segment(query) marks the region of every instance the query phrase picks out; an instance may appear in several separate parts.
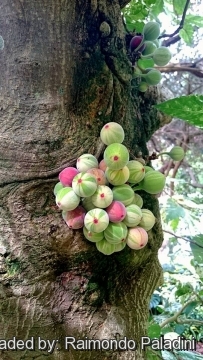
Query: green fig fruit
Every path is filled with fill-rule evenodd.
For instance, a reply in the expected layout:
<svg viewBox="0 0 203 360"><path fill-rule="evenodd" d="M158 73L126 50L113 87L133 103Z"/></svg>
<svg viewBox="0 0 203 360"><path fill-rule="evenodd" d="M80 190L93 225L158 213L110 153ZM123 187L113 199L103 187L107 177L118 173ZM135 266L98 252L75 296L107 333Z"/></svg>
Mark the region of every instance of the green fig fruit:
<svg viewBox="0 0 203 360"><path fill-rule="evenodd" d="M143 190L151 194L156 194L160 193L163 189L165 185L166 178L161 172L154 170L152 171L147 172L144 178L139 184L139 185L132 188L135 190Z"/></svg>
<svg viewBox="0 0 203 360"><path fill-rule="evenodd" d="M163 155L165 154L169 156L175 161L179 161L183 160L183 159L185 155L185 153L182 147L178 146L174 146L171 150L170 152L163 152L159 154L158 155L158 156Z"/></svg>
<svg viewBox="0 0 203 360"><path fill-rule="evenodd" d="M171 59L172 56L170 50L166 47L162 47L164 46L157 48L154 52L152 56L154 61L156 65L160 66L164 66L168 64L168 63Z"/></svg>
<svg viewBox="0 0 203 360"><path fill-rule="evenodd" d="M96 246L98 250L99 251L103 253L105 255L110 255L115 252L115 246L114 244L110 244L106 239L102 239L101 241L96 242Z"/></svg>
<svg viewBox="0 0 203 360"><path fill-rule="evenodd" d="M145 44L145 48L142 52L142 55L149 55L153 53L157 48L157 47L154 42L150 41L145 41L144 44Z"/></svg>
<svg viewBox="0 0 203 360"><path fill-rule="evenodd" d="M168 154L174 161L180 161L184 158L185 154L185 153L182 147L178 146L174 146Z"/></svg>
<svg viewBox="0 0 203 360"><path fill-rule="evenodd" d="M160 27L159 23L151 21L144 25L143 32L144 40L146 40L153 41L159 37L160 33Z"/></svg>
<svg viewBox="0 0 203 360"><path fill-rule="evenodd" d="M148 85L156 85L161 81L162 77L161 72L159 70L153 69L151 70L146 74L141 75L143 76Z"/></svg>
<svg viewBox="0 0 203 360"><path fill-rule="evenodd" d="M156 219L154 215L150 210L146 209L141 209L142 215L141 221L139 222L139 226L146 230L147 231L149 231L154 225L156 221Z"/></svg>
<svg viewBox="0 0 203 360"><path fill-rule="evenodd" d="M146 82L142 81L142 83L141 81L138 87L138 90L141 92L146 92L149 86L148 85Z"/></svg>

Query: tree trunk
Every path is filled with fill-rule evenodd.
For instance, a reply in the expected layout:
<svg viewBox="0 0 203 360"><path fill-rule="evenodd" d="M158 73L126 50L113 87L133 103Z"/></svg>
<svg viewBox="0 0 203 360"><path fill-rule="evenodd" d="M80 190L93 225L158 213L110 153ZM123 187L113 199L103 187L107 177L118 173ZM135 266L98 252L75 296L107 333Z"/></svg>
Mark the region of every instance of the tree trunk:
<svg viewBox="0 0 203 360"><path fill-rule="evenodd" d="M103 150L98 138L101 128L107 121L116 121L122 125L126 135L124 143L135 156L147 155L146 142L154 131L169 120L156 111L151 105L164 99L155 87L149 92L142 94L131 90L132 67L127 56L124 30L120 10L123 1L97 0L85 1L75 0L24 0L18 1L0 0L0 32L6 44L0 54L1 145L0 150L0 260L1 279L0 290L1 306L0 347L1 359L56 359L116 359L144 359L146 354L139 349L140 337L146 334L149 299L162 278L157 253L162 241L162 233L157 198L143 193L145 207L151 209L157 218L156 226L149 233L149 243L142 251L134 251L126 248L122 252L107 256L99 253L94 245L84 239L81 230L69 230L55 205L53 190L59 172L67 166L73 166L80 155L89 152L99 157ZM77 339L114 339L116 337L136 340L137 349L118 351L74 349L72 345L65 347L66 336ZM2 339L9 340L31 340L20 348L9 343L2 343ZM42 339L57 340L53 349L43 346Z"/></svg>

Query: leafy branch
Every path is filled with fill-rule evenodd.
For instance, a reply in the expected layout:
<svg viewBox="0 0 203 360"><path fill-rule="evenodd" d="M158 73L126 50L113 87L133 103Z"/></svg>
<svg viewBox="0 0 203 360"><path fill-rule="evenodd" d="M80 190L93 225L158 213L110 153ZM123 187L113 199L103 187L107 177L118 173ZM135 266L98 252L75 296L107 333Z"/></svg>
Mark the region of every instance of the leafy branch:
<svg viewBox="0 0 203 360"><path fill-rule="evenodd" d="M203 321L198 320L194 319L186 319L182 320L178 319L179 317L188 306L196 300L196 298L194 295L191 299L184 304L179 311L169 318L163 321L160 325L161 329L162 328L168 324L172 322L175 322L179 324L190 323L188 324L195 323L193 324L203 325Z"/></svg>
<svg viewBox="0 0 203 360"><path fill-rule="evenodd" d="M201 248L203 248L203 246L202 246L199 244L191 240L190 240L187 238L180 236L179 236L172 232L167 230L163 230L164 232L169 234L178 239L182 239L183 240L191 243Z"/></svg>
<svg viewBox="0 0 203 360"><path fill-rule="evenodd" d="M183 11L182 17L180 23L180 24L176 30L171 34L164 34L160 36L159 35L159 39L168 37L170 39L165 40L162 42L162 46L166 46L167 47L176 42L180 40L180 36L178 35L177 35L182 28L183 28L186 14L190 3L190 0L187 0ZM175 38L175 42L174 40ZM176 35L178 36L175 36Z"/></svg>

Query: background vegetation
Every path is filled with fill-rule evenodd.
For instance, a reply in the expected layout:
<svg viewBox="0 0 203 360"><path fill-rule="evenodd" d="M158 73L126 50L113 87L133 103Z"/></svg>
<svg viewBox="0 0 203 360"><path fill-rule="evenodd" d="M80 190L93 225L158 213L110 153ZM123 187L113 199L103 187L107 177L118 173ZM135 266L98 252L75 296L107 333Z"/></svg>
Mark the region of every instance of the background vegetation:
<svg viewBox="0 0 203 360"><path fill-rule="evenodd" d="M199 1L160 0L138 1L134 0L122 10L127 31L140 33L146 20L154 20L159 22L163 31L159 39L161 45L169 47L173 55L171 62L163 68L157 67L163 73L162 86L170 89L172 101L165 104L161 104L159 109L175 116L172 122L160 129L153 135L148 144L149 152L157 154L166 151L170 151L173 145L183 146L186 154L184 160L180 162L176 162L164 155L153 162L153 166L167 176L167 186L159 198L161 210L163 228L165 235L164 241L159 253L159 257L164 273L164 284L156 290L152 297L150 305L150 319L148 331L152 338L162 335L181 336L188 339L196 339L197 343L196 352L163 351L159 353L149 352L149 359L159 358L168 359L203 359L203 331L203 234L202 230L203 212L203 166L202 162L203 146L203 133L202 129L203 121L203 81L203 60L202 56L203 34L203 17L201 16L203 4Z"/></svg>

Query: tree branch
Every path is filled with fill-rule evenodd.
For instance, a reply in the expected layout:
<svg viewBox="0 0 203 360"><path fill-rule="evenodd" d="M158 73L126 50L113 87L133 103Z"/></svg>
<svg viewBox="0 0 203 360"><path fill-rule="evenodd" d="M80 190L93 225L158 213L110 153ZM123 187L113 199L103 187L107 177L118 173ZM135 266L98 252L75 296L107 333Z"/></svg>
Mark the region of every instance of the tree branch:
<svg viewBox="0 0 203 360"><path fill-rule="evenodd" d="M185 303L177 313L172 316L161 323L160 326L162 328L168 324L168 323L173 322L177 322L178 317L179 317L186 307L195 301L195 297L192 298L192 299Z"/></svg>
<svg viewBox="0 0 203 360"><path fill-rule="evenodd" d="M167 73L174 72L189 72L196 76L196 77L203 78L203 70L196 68L195 68L191 66L183 66L179 64L169 64L168 66L160 67L157 66L156 68L161 72L163 73L163 72Z"/></svg>
<svg viewBox="0 0 203 360"><path fill-rule="evenodd" d="M202 246L195 242L184 237L176 235L176 234L172 232L167 230L163 230L163 232L167 233L177 238L177 239L181 239L185 241L189 242L201 248L203 248L203 246Z"/></svg>
<svg viewBox="0 0 203 360"><path fill-rule="evenodd" d="M188 184L195 188L202 188L203 190L203 185L198 183L197 182L194 174L191 168L187 168L187 172L188 172L192 181L192 182Z"/></svg>
<svg viewBox="0 0 203 360"><path fill-rule="evenodd" d="M186 13L188 9L189 3L190 5L190 0L187 0L185 5L182 17L180 23L179 27L171 34L164 34L160 36L159 35L159 39L167 37L172 38L174 38L175 35L179 33L179 31L183 28L185 19ZM164 46L166 46L165 44Z"/></svg>
<svg viewBox="0 0 203 360"><path fill-rule="evenodd" d="M177 35L171 38L167 38L169 39L163 41L161 44L163 46L168 47L173 44L174 44L180 40L181 39L179 35Z"/></svg>

